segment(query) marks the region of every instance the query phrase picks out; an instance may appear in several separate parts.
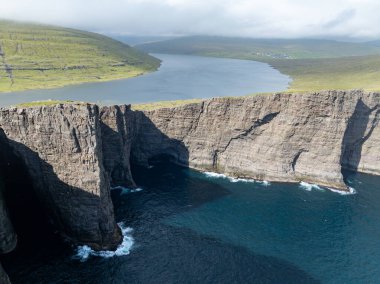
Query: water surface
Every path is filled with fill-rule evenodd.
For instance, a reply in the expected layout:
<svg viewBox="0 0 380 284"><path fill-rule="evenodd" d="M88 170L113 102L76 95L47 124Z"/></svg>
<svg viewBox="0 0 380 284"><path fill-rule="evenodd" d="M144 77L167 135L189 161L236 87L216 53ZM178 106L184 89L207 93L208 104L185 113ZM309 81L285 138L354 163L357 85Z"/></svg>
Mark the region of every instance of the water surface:
<svg viewBox="0 0 380 284"><path fill-rule="evenodd" d="M357 190L357 194L344 196L325 190L306 190L297 184L273 183L267 187L260 183L244 182L233 182L225 178L211 177L199 172L165 164L161 164L149 169L134 167L134 177L143 190L125 194L120 190L112 191L117 221L122 221L133 229L134 243L129 255L111 258L91 257L85 262L73 259L76 250L61 244L52 238L38 237L42 240L27 250L19 250L2 260L14 283L376 283L380 277L380 268L378 264L380 256L380 177L347 173L347 181Z"/></svg>
<svg viewBox="0 0 380 284"><path fill-rule="evenodd" d="M152 54L162 60L162 66L156 72L133 78L106 82L88 83L60 88L43 90L32 90L9 93L0 93L0 107L25 102L54 99L55 100L77 100L109 105L114 104L126 104L173 100L180 100L198 98L208 98L222 96L240 96L260 92L273 92L286 90L290 81L289 77L282 74L265 63L245 60L227 59L194 56L178 55Z"/></svg>

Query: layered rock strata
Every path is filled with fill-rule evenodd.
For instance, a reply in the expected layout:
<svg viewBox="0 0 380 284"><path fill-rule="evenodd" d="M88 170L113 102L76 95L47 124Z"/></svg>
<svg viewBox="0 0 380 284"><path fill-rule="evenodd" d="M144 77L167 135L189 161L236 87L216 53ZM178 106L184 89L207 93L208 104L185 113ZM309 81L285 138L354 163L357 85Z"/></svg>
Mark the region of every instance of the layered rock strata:
<svg viewBox="0 0 380 284"><path fill-rule="evenodd" d="M130 106L112 106L99 109L96 105L84 104L71 104L25 108L9 108L0 110L0 126L4 131L5 135L0 131L0 152L12 152L27 167L34 189L56 227L63 237L77 244L85 244L97 249L115 249L121 240L121 233L115 222L110 192L112 186L135 187L131 171L130 161L148 167L155 159L169 158L173 163L198 169L223 173L231 176L264 180L290 182L304 181L347 191L342 174L342 169L380 175L380 93L367 93L360 91L339 92L332 91L318 93L261 95L241 98L218 98L174 108L166 108L150 111L132 111ZM0 193L0 253L13 249L17 239L8 216L4 200Z"/></svg>
<svg viewBox="0 0 380 284"><path fill-rule="evenodd" d="M344 190L346 189L341 172L342 168L380 175L380 129L379 125L380 109L380 94L357 91L343 92L331 91L327 92L300 94L280 94L235 98L219 98L175 108L168 108L136 113L138 126L133 145L132 156L137 163L147 164L152 157L163 154L171 156L173 162L197 169L218 172L237 177L246 177L264 180L291 182L303 181Z"/></svg>
<svg viewBox="0 0 380 284"><path fill-rule="evenodd" d="M121 232L115 222L112 203L110 196L110 185L107 174L103 165L103 157L100 120L98 107L93 105L58 105L51 107L40 107L24 109L13 108L0 111L0 124L8 138L10 147L26 166L33 181L33 186L55 225L64 238L79 244L85 244L97 249L115 249L121 240Z"/></svg>

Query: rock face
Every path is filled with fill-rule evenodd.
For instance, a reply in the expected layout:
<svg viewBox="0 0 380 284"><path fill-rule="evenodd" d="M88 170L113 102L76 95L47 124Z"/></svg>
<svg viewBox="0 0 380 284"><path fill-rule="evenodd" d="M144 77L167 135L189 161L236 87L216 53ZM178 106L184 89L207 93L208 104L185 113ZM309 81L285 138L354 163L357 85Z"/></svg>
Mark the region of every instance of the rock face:
<svg viewBox="0 0 380 284"><path fill-rule="evenodd" d="M8 253L14 249L17 243L17 236L14 230L11 222L9 216L8 210L5 201L3 191L4 193L4 186L3 181L1 175L0 176L0 234L0 254ZM7 147L7 140L2 130L0 128L0 148L3 149ZM0 151L0 174L4 165L2 164L7 160L2 151Z"/></svg>
<svg viewBox="0 0 380 284"><path fill-rule="evenodd" d="M85 244L97 249L115 249L121 240L121 233L114 220L113 207L110 196L110 187L108 176L103 165L102 136L98 107L93 105L58 105L53 107L38 107L26 109L8 109L0 111L0 124L8 138L9 144L14 152L26 164L33 181L33 186L60 233L66 238L78 244Z"/></svg>
<svg viewBox="0 0 380 284"><path fill-rule="evenodd" d="M118 186L135 187L135 183L133 180L130 167L130 156L132 141L134 134L134 122L131 113L130 106L119 106L103 107L100 112L100 122L102 134L102 140L103 160L104 166L110 178L111 186Z"/></svg>
<svg viewBox="0 0 380 284"><path fill-rule="evenodd" d="M4 190L5 190L3 182L1 175L0 176L0 254L4 254L9 252L13 250L16 246L17 242L17 237L10 219L8 211L4 197ZM8 142L4 132L0 128L0 149L6 149L7 151ZM7 275L3 269L0 262L0 283L6 284L10 283L9 279ZM7 160L4 152L0 150L0 173L5 165L3 163Z"/></svg>
<svg viewBox="0 0 380 284"><path fill-rule="evenodd" d="M240 98L219 98L175 108L135 113L138 125L132 149L132 156L135 162L146 165L153 157L164 154L170 156L173 162L198 169L218 172L233 176L275 181L296 182L303 181L344 190L346 189L341 172L342 168L380 175L380 129L378 125L380 116L380 94L358 91L342 92L333 91L329 92L302 94L284 94L264 95Z"/></svg>
<svg viewBox="0 0 380 284"><path fill-rule="evenodd" d="M74 104L27 108L13 108L0 110L0 127L4 130L5 136L0 130L0 156L6 152L11 152L19 158L27 168L35 190L56 227L63 237L79 244L86 244L96 249L114 249L121 242L121 233L115 222L110 190L111 186L135 187L131 172L130 161L147 166L156 159L169 158L173 163L202 170L218 172L237 177L246 177L264 180L292 182L304 181L347 191L342 174L342 169L346 169L380 175L380 93L365 93L361 91L340 92L332 91L319 93L262 95L242 98L218 98L174 108L167 108L150 111L132 111L129 106L115 106L99 108L95 105L85 104ZM0 253L10 251L15 245L16 239L0 190Z"/></svg>

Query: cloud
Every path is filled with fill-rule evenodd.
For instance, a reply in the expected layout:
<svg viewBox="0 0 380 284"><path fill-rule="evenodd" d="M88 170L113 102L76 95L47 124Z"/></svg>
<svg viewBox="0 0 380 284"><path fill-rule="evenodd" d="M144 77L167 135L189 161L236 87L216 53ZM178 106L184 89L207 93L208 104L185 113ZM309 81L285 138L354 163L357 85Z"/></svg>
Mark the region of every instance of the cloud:
<svg viewBox="0 0 380 284"><path fill-rule="evenodd" d="M380 37L380 18L377 14L380 9L380 0L284 0L139 0L32 0L0 0L0 17L17 20L34 21L110 33L153 35L167 35L200 34L237 36L260 37L278 37L282 38L303 37L343 36L348 37Z"/></svg>

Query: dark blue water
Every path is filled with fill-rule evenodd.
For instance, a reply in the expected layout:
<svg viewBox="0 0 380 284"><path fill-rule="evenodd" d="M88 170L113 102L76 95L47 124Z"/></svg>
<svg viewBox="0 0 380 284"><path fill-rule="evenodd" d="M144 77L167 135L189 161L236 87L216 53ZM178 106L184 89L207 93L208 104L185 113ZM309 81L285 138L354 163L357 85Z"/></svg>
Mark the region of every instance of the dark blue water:
<svg viewBox="0 0 380 284"><path fill-rule="evenodd" d="M113 104L128 104L172 100L180 100L198 98L207 98L223 96L239 96L262 92L273 92L286 90L290 81L289 77L282 74L265 63L245 60L227 59L181 55L152 54L162 60L162 65L158 71L138 77L128 79L94 83L89 83L45 90L36 90L8 93L0 93L0 107L26 102L42 100L76 100L108 105Z"/></svg>
<svg viewBox="0 0 380 284"><path fill-rule="evenodd" d="M325 190L308 191L295 184L272 183L269 187L258 183L232 182L224 178L212 178L199 172L170 165L159 165L150 169L134 168L134 176L143 191L125 194L118 190L112 192L117 218L133 228L134 243L129 255L110 258L90 257L85 263L72 258L75 253L73 249L62 245L53 237L44 237L31 247L20 249L2 260L14 283L376 283L380 278L380 177L347 173L347 181L357 190L357 194L344 196Z"/></svg>

